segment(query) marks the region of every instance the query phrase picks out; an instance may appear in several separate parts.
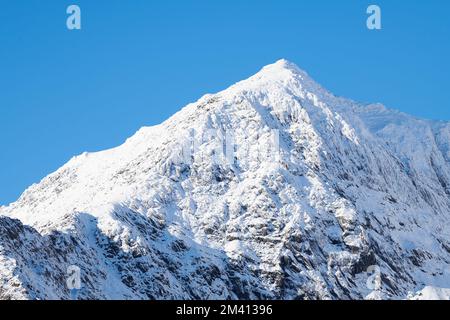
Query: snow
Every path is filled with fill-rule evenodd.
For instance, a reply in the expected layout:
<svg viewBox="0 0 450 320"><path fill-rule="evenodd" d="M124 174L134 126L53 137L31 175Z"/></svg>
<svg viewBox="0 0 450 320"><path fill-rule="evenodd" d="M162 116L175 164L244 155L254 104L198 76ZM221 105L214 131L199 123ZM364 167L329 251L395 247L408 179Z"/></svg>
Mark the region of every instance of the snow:
<svg viewBox="0 0 450 320"><path fill-rule="evenodd" d="M409 300L450 300L450 289L431 287L433 286L428 286L426 287L415 294L408 297Z"/></svg>
<svg viewBox="0 0 450 320"><path fill-rule="evenodd" d="M305 299L402 299L426 286L450 288L450 188L450 123L418 119L378 104L366 105L335 96L323 88L291 62L281 60L264 68L255 75L216 94L209 94L190 104L162 124L143 128L117 148L95 153L84 153L24 192L18 201L0 211L0 297L52 299L71 297L63 284L69 262L83 269L85 286L80 294L82 298L113 299L260 298ZM372 292L366 285L368 267L378 265L384 277L382 291ZM19 244L12 238L11 229L21 236Z"/></svg>

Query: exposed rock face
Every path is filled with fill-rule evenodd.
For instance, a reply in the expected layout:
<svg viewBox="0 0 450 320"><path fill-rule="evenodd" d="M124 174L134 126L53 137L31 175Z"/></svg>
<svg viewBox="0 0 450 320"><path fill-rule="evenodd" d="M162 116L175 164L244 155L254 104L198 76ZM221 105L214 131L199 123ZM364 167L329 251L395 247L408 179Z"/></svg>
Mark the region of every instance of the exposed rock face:
<svg viewBox="0 0 450 320"><path fill-rule="evenodd" d="M450 123L421 120L377 105L364 105L332 95L309 78L307 74L289 62L282 60L265 68L254 76L214 95L208 95L188 106L159 126L144 128L118 148L76 157L60 169L26 191L17 202L0 209L0 299L69 299L71 294L66 285L68 266L80 267L82 288L77 295L83 299L325 299L402 298L427 286L450 288ZM369 272L375 270L376 280Z"/></svg>

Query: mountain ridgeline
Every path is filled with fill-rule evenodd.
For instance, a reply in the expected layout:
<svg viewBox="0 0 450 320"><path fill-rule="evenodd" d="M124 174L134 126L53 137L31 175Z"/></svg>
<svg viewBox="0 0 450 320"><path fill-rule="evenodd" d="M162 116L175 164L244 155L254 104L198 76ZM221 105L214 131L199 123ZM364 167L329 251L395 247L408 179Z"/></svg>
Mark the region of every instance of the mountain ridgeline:
<svg viewBox="0 0 450 320"><path fill-rule="evenodd" d="M450 123L421 120L378 104L366 105L335 96L320 86L294 64L281 60L262 69L259 73L216 94L208 95L189 105L160 125L141 129L121 146L101 152L82 154L25 191L18 201L0 209L0 299L70 299L72 294L67 285L68 267L79 267L81 288L77 293L78 299L405 299L426 288L444 298L450 283Z"/></svg>

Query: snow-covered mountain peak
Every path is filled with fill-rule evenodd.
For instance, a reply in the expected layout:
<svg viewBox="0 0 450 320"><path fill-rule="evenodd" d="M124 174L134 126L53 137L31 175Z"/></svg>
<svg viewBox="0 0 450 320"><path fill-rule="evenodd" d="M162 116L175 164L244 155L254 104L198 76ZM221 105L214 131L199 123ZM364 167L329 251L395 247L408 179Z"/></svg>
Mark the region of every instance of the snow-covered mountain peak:
<svg viewBox="0 0 450 320"><path fill-rule="evenodd" d="M303 70L298 67L297 65L285 59L281 59L275 62L275 63L264 66L258 74L260 75L264 74L268 75L270 74L274 77L280 76L280 74L286 76L289 72L293 75L299 75L305 77L307 77L307 73Z"/></svg>
<svg viewBox="0 0 450 320"><path fill-rule="evenodd" d="M326 99L333 96L316 82L304 71L295 64L284 59L281 59L274 63L264 67L254 75L247 79L240 82L221 93L235 94L238 91L252 91L277 90L282 90L286 92L293 89L293 94L297 93L300 88L305 96L307 94L322 96Z"/></svg>
<svg viewBox="0 0 450 320"><path fill-rule="evenodd" d="M207 95L190 104L160 125L143 128L119 147L101 152L81 154L25 192L18 201L0 211L0 297L63 298L69 294L63 280L68 265L77 265L85 272L83 298L233 298L314 298L404 297L427 286L450 288L450 236L448 228L450 220L450 125L422 120L376 105L365 105L332 95L295 65L285 60L281 60L219 93ZM376 289L367 285L368 269L379 270L381 285Z"/></svg>

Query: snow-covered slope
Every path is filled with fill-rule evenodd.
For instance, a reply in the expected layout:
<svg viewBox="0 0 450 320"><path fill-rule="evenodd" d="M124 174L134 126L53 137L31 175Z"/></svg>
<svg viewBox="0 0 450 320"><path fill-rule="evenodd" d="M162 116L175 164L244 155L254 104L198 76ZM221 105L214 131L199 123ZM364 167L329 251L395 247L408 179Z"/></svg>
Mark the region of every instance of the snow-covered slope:
<svg viewBox="0 0 450 320"><path fill-rule="evenodd" d="M450 123L421 120L379 105L364 105L332 95L292 63L281 60L222 92L206 96L187 106L161 125L143 128L119 147L98 153L86 153L74 158L61 168L24 192L18 201L0 210L0 298L47 299L71 298L66 283L68 266L75 265L82 270L80 298L115 299L218 299L222 298L277 299L403 299L427 286L450 288Z"/></svg>
<svg viewBox="0 0 450 320"><path fill-rule="evenodd" d="M450 289L439 288L427 286L422 290L418 292L414 295L411 295L407 298L410 300L450 300Z"/></svg>

